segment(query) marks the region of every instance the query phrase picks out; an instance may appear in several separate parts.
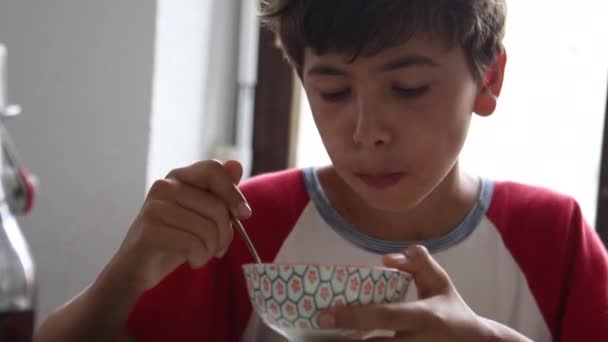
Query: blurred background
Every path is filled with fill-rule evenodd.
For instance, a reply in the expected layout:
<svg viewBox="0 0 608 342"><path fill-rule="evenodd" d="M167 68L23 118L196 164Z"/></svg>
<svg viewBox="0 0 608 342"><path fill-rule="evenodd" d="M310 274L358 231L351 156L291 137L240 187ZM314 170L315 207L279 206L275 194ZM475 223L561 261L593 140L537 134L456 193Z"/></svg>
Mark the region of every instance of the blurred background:
<svg viewBox="0 0 608 342"><path fill-rule="evenodd" d="M297 79L274 47L271 35L259 27L255 17L256 0L56 0L52 1L4 0L0 1L0 41L8 47L8 99L23 106L23 116L6 123L24 162L40 179L40 195L32 214L20 220L36 261L39 284L38 324L54 308L91 283L117 248L139 208L150 184L173 168L208 158L243 160L248 175L294 167L329 163ZM486 120L476 118L462 160L465 167L483 176L543 185L571 195L579 201L587 218L608 242L608 160L605 124L608 88L608 22L603 17L608 11L608 2L591 0L510 0L506 42L510 60L498 112Z"/></svg>

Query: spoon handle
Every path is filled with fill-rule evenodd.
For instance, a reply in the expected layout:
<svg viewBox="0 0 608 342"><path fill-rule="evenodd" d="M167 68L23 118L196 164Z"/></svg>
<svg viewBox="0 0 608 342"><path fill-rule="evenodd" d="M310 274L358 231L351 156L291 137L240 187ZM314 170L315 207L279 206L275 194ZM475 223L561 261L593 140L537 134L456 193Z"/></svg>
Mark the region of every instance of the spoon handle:
<svg viewBox="0 0 608 342"><path fill-rule="evenodd" d="M248 235L241 222L231 213L230 212L230 216L232 220L236 227L236 229L239 233L242 238L245 242L256 263L261 264L262 262L260 257L256 249Z"/></svg>

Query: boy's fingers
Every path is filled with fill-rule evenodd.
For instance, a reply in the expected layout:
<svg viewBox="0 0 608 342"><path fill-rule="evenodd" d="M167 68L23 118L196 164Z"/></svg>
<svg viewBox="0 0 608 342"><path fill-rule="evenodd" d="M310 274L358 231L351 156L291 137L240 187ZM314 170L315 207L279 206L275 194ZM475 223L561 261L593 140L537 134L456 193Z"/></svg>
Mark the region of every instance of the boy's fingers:
<svg viewBox="0 0 608 342"><path fill-rule="evenodd" d="M384 262L386 266L395 268L412 274L418 291L419 298L424 299L436 295L448 292L452 287L449 277L445 271L433 258L426 248L421 245L413 245L406 250L403 254L395 254L384 256Z"/></svg>
<svg viewBox="0 0 608 342"><path fill-rule="evenodd" d="M212 220L214 224L202 224L192 228L197 230L214 229L218 229L219 243L218 256L221 256L222 252L227 249L232 240L233 234L229 217L225 202L217 196L209 192L201 190L177 180L169 178L155 182L150 191L151 195L148 201L158 200L168 203L174 203L205 218ZM175 220L180 217L168 217L169 220ZM151 215L157 215L153 211Z"/></svg>
<svg viewBox="0 0 608 342"><path fill-rule="evenodd" d="M222 230L227 231L218 227L216 222L209 218L198 214L173 203L156 200L147 203L147 209L150 212L149 217L172 229L186 232L197 238L205 248L206 252L213 253L224 247L225 242L221 241L220 235Z"/></svg>
<svg viewBox="0 0 608 342"><path fill-rule="evenodd" d="M378 305L371 305L340 307L336 307L324 312L319 315L318 322L321 327L327 329L337 328L338 329L350 329L362 331L366 331L379 329L399 331L415 331L420 329L426 325L428 318L428 310L424 302L417 301L408 303L398 303Z"/></svg>
<svg viewBox="0 0 608 342"><path fill-rule="evenodd" d="M393 339L379 338L367 339L366 342L385 342L389 341L406 342L425 342L436 341L436 338L429 338L429 336L423 332L398 332Z"/></svg>
<svg viewBox="0 0 608 342"><path fill-rule="evenodd" d="M213 160L209 160L196 163L190 166L173 170L166 178L174 178L197 188L210 191L219 197L224 201L231 212L237 217L243 219L248 218L251 214L251 209L240 191L234 183L233 175L229 172L236 173L241 171L236 170L235 162L229 164L230 172L226 170L221 162Z"/></svg>
<svg viewBox="0 0 608 342"><path fill-rule="evenodd" d="M183 262L184 257L191 267L196 268L203 266L208 260L210 256L206 245L197 237L189 232L183 230L159 228L154 233L167 249L177 253L182 257L173 257L165 258L161 261L166 264L164 266L170 269L173 269Z"/></svg>
<svg viewBox="0 0 608 342"><path fill-rule="evenodd" d="M241 164L237 161L233 160L227 160L223 165L230 175L232 179L234 184L239 184L243 174L243 168Z"/></svg>

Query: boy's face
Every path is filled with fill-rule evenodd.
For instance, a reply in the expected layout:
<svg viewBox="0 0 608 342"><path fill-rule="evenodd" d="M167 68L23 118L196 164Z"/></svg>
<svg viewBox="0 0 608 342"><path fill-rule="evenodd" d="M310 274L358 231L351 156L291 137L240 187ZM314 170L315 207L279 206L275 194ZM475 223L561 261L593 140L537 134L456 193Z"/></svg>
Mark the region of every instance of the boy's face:
<svg viewBox="0 0 608 342"><path fill-rule="evenodd" d="M348 186L374 208L393 211L408 209L418 204L448 176L456 163L467 133L473 111L486 116L493 112L502 77L502 68L494 75L497 87L485 87L476 82L461 47L448 48L442 42L430 39L423 35L415 35L403 45L384 50L371 57L359 57L351 64L345 55L330 53L320 56L315 54L312 49L306 49L302 72L303 83L317 127L336 171Z"/></svg>

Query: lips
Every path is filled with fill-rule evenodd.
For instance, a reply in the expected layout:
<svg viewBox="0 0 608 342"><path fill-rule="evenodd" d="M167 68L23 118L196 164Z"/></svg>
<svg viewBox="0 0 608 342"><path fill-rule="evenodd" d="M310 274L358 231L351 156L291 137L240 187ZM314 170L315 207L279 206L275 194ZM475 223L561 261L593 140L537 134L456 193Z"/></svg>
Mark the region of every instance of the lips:
<svg viewBox="0 0 608 342"><path fill-rule="evenodd" d="M380 173L358 173L355 175L367 185L374 188L383 189L391 187L397 185L401 180L404 176L404 172L384 172Z"/></svg>

